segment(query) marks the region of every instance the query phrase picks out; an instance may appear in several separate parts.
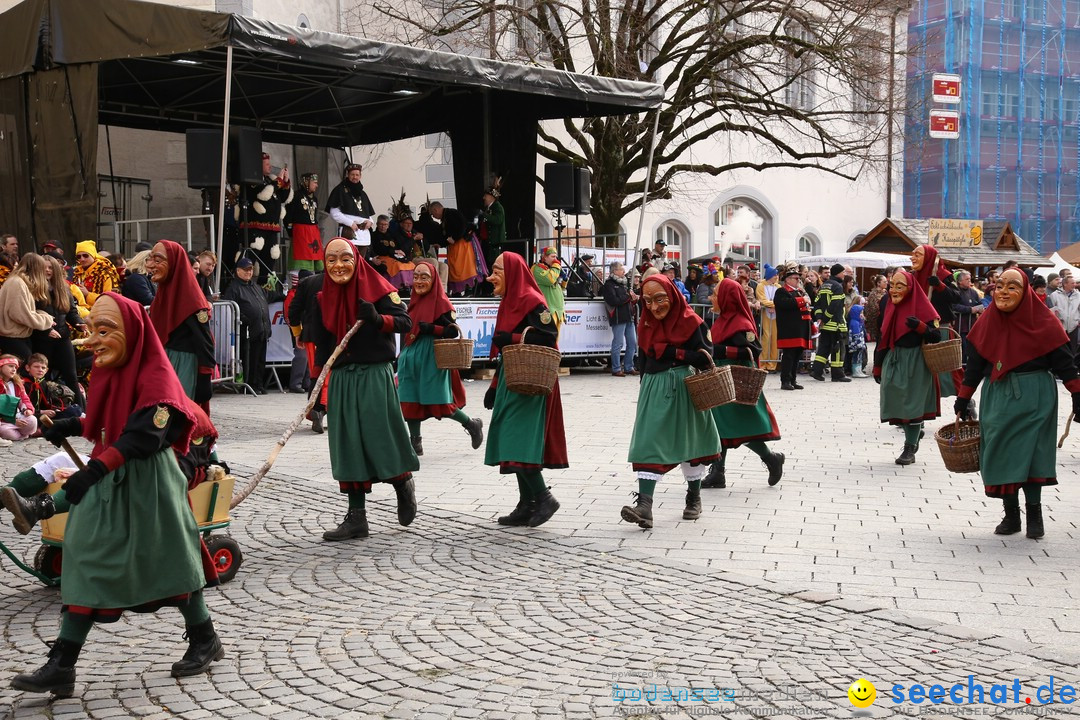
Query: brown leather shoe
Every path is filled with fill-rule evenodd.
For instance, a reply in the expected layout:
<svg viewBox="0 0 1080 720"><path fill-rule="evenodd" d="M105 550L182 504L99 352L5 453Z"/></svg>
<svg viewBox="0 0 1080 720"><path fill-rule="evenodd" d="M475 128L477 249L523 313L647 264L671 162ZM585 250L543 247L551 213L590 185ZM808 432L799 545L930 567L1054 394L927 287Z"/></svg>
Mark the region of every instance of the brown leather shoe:
<svg viewBox="0 0 1080 720"><path fill-rule="evenodd" d="M624 377L627 375L622 371L616 371L618 372L613 372L612 375L614 377Z"/></svg>

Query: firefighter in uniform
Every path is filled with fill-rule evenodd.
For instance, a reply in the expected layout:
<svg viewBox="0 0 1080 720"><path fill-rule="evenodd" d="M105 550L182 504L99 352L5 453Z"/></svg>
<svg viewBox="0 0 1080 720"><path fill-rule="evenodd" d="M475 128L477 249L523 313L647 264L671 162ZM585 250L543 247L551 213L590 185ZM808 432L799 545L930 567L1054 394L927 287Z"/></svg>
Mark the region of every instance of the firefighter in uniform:
<svg viewBox="0 0 1080 720"><path fill-rule="evenodd" d="M843 285L844 266L837 263L830 268L830 278L822 286L818 294L814 311L815 318L820 324L818 345L810 376L819 381L825 381L824 370L827 364L831 367L831 379L835 382L851 382L844 373L842 356L840 351L842 335L847 331Z"/></svg>

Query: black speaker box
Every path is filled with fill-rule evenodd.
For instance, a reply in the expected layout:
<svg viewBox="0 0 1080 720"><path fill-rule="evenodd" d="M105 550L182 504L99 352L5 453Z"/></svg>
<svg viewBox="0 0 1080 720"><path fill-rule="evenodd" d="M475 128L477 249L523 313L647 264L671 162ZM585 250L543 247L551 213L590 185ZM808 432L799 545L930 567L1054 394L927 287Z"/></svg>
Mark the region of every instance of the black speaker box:
<svg viewBox="0 0 1080 720"><path fill-rule="evenodd" d="M567 212L573 215L582 215L591 213L591 174L590 169L574 167L574 204Z"/></svg>
<svg viewBox="0 0 1080 720"><path fill-rule="evenodd" d="M218 129L187 129L186 134L187 183L190 188L216 188L220 181L220 165L222 134ZM263 181L261 131L255 128L235 127L230 129L230 142L227 180L232 183L255 184Z"/></svg>
<svg viewBox="0 0 1080 720"><path fill-rule="evenodd" d="M264 176L262 170L262 148L261 131L255 128L241 127L231 127L230 132L230 147L228 173L228 178L230 182L241 184L257 184L262 182Z"/></svg>
<svg viewBox="0 0 1080 720"><path fill-rule="evenodd" d="M545 188L545 208L551 210L571 210L575 204L575 177L574 166L570 163L547 163L544 168Z"/></svg>
<svg viewBox="0 0 1080 720"><path fill-rule="evenodd" d="M220 182L220 163L222 134L220 130L204 129L187 129L186 136L187 182L189 188L210 188L217 187Z"/></svg>

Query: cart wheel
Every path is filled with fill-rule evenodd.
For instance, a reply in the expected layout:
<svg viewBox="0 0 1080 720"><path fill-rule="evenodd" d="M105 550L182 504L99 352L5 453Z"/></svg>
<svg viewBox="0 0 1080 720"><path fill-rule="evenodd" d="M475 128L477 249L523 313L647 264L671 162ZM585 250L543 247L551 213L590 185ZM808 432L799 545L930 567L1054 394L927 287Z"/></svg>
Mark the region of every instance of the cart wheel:
<svg viewBox="0 0 1080 720"><path fill-rule="evenodd" d="M34 557L33 564L34 569L51 579L55 579L61 576L62 562L62 548L43 544L39 549Z"/></svg>
<svg viewBox="0 0 1080 720"><path fill-rule="evenodd" d="M229 536L221 535L212 535L206 540L206 544L218 573L221 584L229 582L236 574L242 562L243 557L238 543Z"/></svg>

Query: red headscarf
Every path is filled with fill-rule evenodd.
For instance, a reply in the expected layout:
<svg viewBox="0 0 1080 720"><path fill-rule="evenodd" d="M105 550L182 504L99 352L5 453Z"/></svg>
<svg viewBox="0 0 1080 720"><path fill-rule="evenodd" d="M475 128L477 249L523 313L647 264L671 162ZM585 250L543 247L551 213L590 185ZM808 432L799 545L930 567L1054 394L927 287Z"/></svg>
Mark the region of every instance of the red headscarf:
<svg viewBox="0 0 1080 720"><path fill-rule="evenodd" d="M923 266L919 270L914 272L914 276L920 288L925 292L929 292L929 279L932 273L936 275L938 279L944 282L946 278L951 275L950 271L946 268L944 262L939 261L938 252L934 246L928 244L920 246L925 250Z"/></svg>
<svg viewBox="0 0 1080 720"><path fill-rule="evenodd" d="M432 261L427 259L419 259L414 262L418 266L422 264L429 266L432 276L432 287L428 292L422 295L417 295L414 288L409 301L408 311L413 323L412 330L405 336L405 345L411 345L418 337L420 323L431 323L448 312L454 311L454 307L448 298L442 286L437 269Z"/></svg>
<svg viewBox="0 0 1080 720"><path fill-rule="evenodd" d="M182 415L187 424L186 430L172 447L178 452L185 455L197 426L203 435L209 434L206 426L211 426L204 416L200 418L193 403L187 397L144 308L137 303L110 291L102 296L113 299L119 306L127 342L127 359L122 367L94 367L88 395L88 404L83 424L83 437L95 444L91 456L96 457L113 445L120 436L130 416L136 411L155 406L165 406Z"/></svg>
<svg viewBox="0 0 1080 720"><path fill-rule="evenodd" d="M991 381L996 380L1017 367L1046 354L1069 342L1061 322L1032 291L1027 274L1019 270L1024 282L1024 293L1017 308L1011 314L1000 311L992 301L972 327L967 338L978 354L992 364Z"/></svg>
<svg viewBox="0 0 1080 720"><path fill-rule="evenodd" d="M199 286L186 251L177 243L170 240L160 240L165 248L169 269L167 275L158 285L157 292L150 308L150 318L159 339L163 345L167 342L171 333L192 315L201 310L209 311L211 307Z"/></svg>
<svg viewBox="0 0 1080 720"><path fill-rule="evenodd" d="M339 285L332 280L328 271L323 274L322 288L318 296L324 325L340 341L357 320L357 313L360 300L374 303L391 293L397 292L395 288L374 269L367 261L360 257L354 245L344 238L333 238L330 242L340 239L348 243L356 260L354 274L347 283ZM324 262L326 250L324 248Z"/></svg>
<svg viewBox="0 0 1080 720"><path fill-rule="evenodd" d="M657 320L646 305L643 310L638 329L639 345L646 353L658 359L669 346L681 347L691 338L700 326L704 324L702 319L690 308L681 292L676 288L672 280L662 274L655 274L646 279L641 287L643 295L647 284L654 283L661 285L667 294L670 302L670 310L663 320Z"/></svg>
<svg viewBox="0 0 1080 720"><path fill-rule="evenodd" d="M540 305L546 306L546 299L541 292L525 260L519 255L513 252L504 252L501 256L503 262L504 282L504 294L500 301L495 327L495 331L513 333L529 313L535 310ZM498 349L492 344L490 357L494 358L498 353Z"/></svg>
<svg viewBox="0 0 1080 720"><path fill-rule="evenodd" d="M901 269L896 272L905 276L909 289L908 293L899 304L893 304L890 298L887 302L881 326L881 336L878 342L878 347L885 349L893 347L899 338L912 330L907 327L906 321L908 317L912 316L929 325L940 318L925 292L917 292L918 288L915 277L912 273Z"/></svg>
<svg viewBox="0 0 1080 720"><path fill-rule="evenodd" d="M711 329L713 343L722 343L729 338L740 332L751 332L757 335L757 328L742 286L736 281L726 277L717 285L716 294L719 311Z"/></svg>

